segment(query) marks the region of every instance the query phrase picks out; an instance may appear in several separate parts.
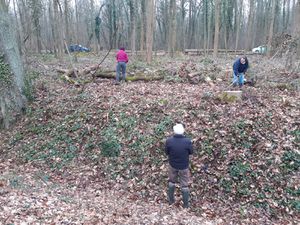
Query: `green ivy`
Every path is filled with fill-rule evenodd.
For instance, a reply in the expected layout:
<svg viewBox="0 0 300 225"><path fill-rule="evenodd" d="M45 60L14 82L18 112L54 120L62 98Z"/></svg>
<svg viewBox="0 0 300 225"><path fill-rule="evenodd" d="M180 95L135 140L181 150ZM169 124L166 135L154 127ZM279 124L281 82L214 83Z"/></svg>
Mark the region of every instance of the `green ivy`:
<svg viewBox="0 0 300 225"><path fill-rule="evenodd" d="M288 173L298 171L300 166L300 154L296 152L292 151L286 151L283 155L281 159L282 162L281 167L281 168L283 171Z"/></svg>
<svg viewBox="0 0 300 225"><path fill-rule="evenodd" d="M105 157L118 157L120 154L121 148L121 144L118 139L117 140L118 135L116 131L113 127L109 127L103 131L101 135L103 139L104 140L100 143L101 151L101 155L103 155Z"/></svg>
<svg viewBox="0 0 300 225"><path fill-rule="evenodd" d="M6 62L5 64L4 57L2 56L0 56L0 87L10 87L12 84L12 74L9 66Z"/></svg>
<svg viewBox="0 0 300 225"><path fill-rule="evenodd" d="M246 178L248 173L252 170L251 169L249 163L245 163L241 161L234 161L229 168L229 172L230 176L234 179L242 179L242 180Z"/></svg>

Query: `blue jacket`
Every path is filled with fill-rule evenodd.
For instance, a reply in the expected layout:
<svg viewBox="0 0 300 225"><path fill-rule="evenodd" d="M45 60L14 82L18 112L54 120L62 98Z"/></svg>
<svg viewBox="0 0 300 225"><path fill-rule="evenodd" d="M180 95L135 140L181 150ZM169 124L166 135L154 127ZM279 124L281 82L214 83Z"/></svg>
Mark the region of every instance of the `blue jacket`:
<svg viewBox="0 0 300 225"><path fill-rule="evenodd" d="M186 169L188 168L189 164L189 155L193 154L193 149L191 140L182 135L175 135L167 139L166 144L165 151L168 156L169 160L169 164L175 169L181 170Z"/></svg>
<svg viewBox="0 0 300 225"><path fill-rule="evenodd" d="M240 58L236 60L233 65L233 70L235 75L238 75L240 73L245 73L247 70L249 66L248 63L248 62L247 60L245 64L243 64L240 62Z"/></svg>

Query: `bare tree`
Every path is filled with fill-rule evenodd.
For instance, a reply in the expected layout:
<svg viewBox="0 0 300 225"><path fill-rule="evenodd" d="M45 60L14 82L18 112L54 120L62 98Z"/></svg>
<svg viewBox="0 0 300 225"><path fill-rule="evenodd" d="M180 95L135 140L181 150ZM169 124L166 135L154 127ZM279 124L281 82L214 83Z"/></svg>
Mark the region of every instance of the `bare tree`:
<svg viewBox="0 0 300 225"><path fill-rule="evenodd" d="M14 122L16 118L21 112L24 108L26 104L26 98L23 92L25 86L24 83L24 71L21 58L15 35L15 30L12 24L11 18L8 13L8 6L4 0L0 0L0 123L1 127L8 128Z"/></svg>
<svg viewBox="0 0 300 225"><path fill-rule="evenodd" d="M276 6L276 1L278 0L272 0L272 11L270 23L269 33L268 40L268 49L267 56L269 57L271 56L272 46L273 33L274 27L275 16Z"/></svg>
<svg viewBox="0 0 300 225"><path fill-rule="evenodd" d="M251 47L251 45L253 37L253 28L254 12L254 7L255 3L254 0L250 0L250 7L248 16L247 27L247 33L246 44L246 48L249 50Z"/></svg>
<svg viewBox="0 0 300 225"><path fill-rule="evenodd" d="M169 10L170 17L169 22L170 20L169 33L169 40L168 51L171 57L173 58L174 56L174 52L176 41L176 0L170 0L170 12Z"/></svg>
<svg viewBox="0 0 300 225"><path fill-rule="evenodd" d="M180 14L181 22L180 26L181 30L180 37L180 47L182 51L184 50L185 46L185 21L186 11L185 6L186 0L181 0L180 5Z"/></svg>
<svg viewBox="0 0 300 225"><path fill-rule="evenodd" d="M136 52L136 11L137 7L136 0L131 0L129 1L130 13L130 25L131 45L131 50L134 55Z"/></svg>
<svg viewBox="0 0 300 225"><path fill-rule="evenodd" d="M146 4L145 0L141 0L140 3L140 19L141 17L140 22L140 50L143 51L144 51L145 47L145 35L146 19Z"/></svg>
<svg viewBox="0 0 300 225"><path fill-rule="evenodd" d="M220 0L215 0L215 27L214 46L213 57L215 57L216 59L218 52L219 36L219 29L220 7Z"/></svg>
<svg viewBox="0 0 300 225"><path fill-rule="evenodd" d="M54 45L55 45L54 49L56 57L61 58L63 53L63 39L61 30L61 16L59 13L59 0L53 0L53 10L54 14L53 19L53 33Z"/></svg>
<svg viewBox="0 0 300 225"><path fill-rule="evenodd" d="M148 0L147 3L147 28L146 26L147 31L146 42L147 50L146 59L147 63L151 63L152 59L153 41L154 23L154 0Z"/></svg>
<svg viewBox="0 0 300 225"><path fill-rule="evenodd" d="M65 26L65 37L67 44L71 44L71 39L72 41L70 33L69 16L70 12L69 5L69 0L64 0L64 10L65 8L64 12Z"/></svg>
<svg viewBox="0 0 300 225"><path fill-rule="evenodd" d="M240 7L240 5L241 3L242 6L243 4L243 0L239 1L239 0L236 0L235 9L235 13L237 14L236 27L236 33L235 48L237 51L240 36L241 18L243 12L242 11L242 7ZM240 3L240 4L239 5L238 2Z"/></svg>

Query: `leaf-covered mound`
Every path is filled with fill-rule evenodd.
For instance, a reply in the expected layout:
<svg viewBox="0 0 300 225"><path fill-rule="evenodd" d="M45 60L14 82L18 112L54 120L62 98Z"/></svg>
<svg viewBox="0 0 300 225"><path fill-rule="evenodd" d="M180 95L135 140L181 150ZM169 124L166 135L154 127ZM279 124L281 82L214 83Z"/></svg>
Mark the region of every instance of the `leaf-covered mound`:
<svg viewBox="0 0 300 225"><path fill-rule="evenodd" d="M37 98L28 109L26 116L14 131L2 136L4 141L1 147L1 156L17 160L19 164L29 163L33 166L60 176L68 184L89 186L96 183L112 189L117 182L132 198L166 204L167 159L164 153L164 144L166 137L172 135L172 127L177 121L186 125L186 135L193 139L194 147L194 155L190 162L193 181L191 185L191 211L200 216L205 215L211 218L220 217L225 220L246 223L263 223L268 220L277 223L296 220L300 210L299 191L300 141L299 114L299 93L270 86L264 88L244 87L242 101L238 102L226 102L216 96L227 88L221 82L212 87L205 82L194 85L187 83L145 82L126 83L116 87L110 80L98 80L98 82L87 84L83 92L70 85L56 79L54 84L38 87ZM81 168L85 168L79 173L74 173ZM176 206L182 205L178 200Z"/></svg>

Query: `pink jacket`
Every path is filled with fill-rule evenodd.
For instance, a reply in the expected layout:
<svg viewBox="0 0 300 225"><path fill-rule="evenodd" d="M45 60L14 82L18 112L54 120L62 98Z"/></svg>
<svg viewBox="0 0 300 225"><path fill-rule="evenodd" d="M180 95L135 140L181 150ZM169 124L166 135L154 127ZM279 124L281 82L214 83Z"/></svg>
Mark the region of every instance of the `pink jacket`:
<svg viewBox="0 0 300 225"><path fill-rule="evenodd" d="M128 57L125 51L123 50L119 50L117 53L116 58L118 63L119 62L126 62L127 64L128 60Z"/></svg>

